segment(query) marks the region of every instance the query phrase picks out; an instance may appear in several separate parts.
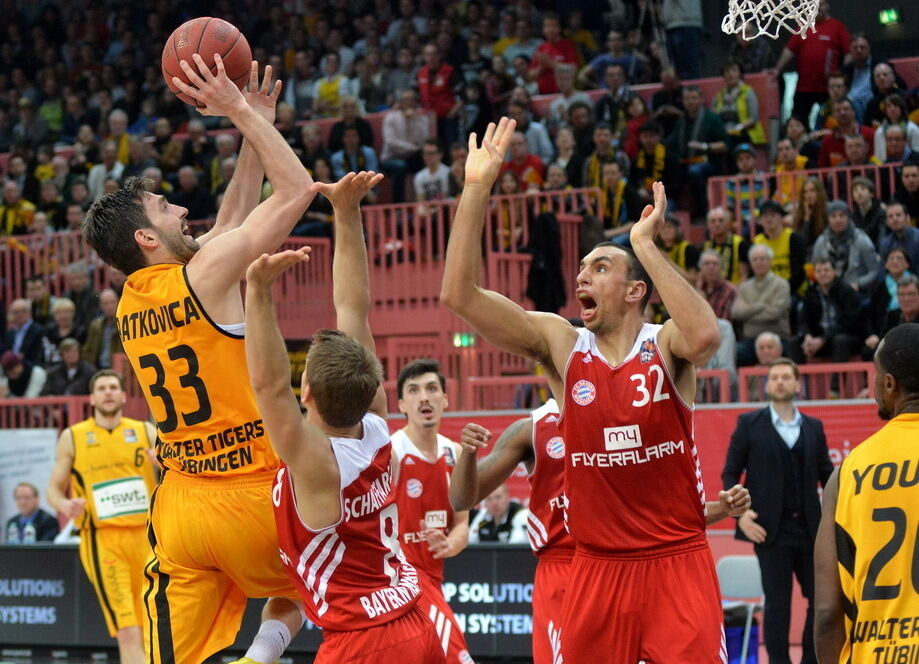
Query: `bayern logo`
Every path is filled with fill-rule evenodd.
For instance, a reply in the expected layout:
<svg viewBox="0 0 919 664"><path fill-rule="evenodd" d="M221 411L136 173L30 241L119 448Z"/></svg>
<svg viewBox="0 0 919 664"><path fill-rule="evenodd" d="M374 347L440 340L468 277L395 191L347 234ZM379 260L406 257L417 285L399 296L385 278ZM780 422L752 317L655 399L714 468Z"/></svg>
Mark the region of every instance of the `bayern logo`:
<svg viewBox="0 0 919 664"><path fill-rule="evenodd" d="M552 438L547 442L546 449L547 453L551 458L558 459L564 458L565 454L565 446L563 438L558 436Z"/></svg>
<svg viewBox="0 0 919 664"><path fill-rule="evenodd" d="M417 498L421 496L423 492L423 486L421 482L417 479L409 479L406 485L407 495L412 498Z"/></svg>
<svg viewBox="0 0 919 664"><path fill-rule="evenodd" d="M596 396L596 388L590 381L584 380L580 380L573 385L571 394L574 401L577 405L586 406L592 403Z"/></svg>

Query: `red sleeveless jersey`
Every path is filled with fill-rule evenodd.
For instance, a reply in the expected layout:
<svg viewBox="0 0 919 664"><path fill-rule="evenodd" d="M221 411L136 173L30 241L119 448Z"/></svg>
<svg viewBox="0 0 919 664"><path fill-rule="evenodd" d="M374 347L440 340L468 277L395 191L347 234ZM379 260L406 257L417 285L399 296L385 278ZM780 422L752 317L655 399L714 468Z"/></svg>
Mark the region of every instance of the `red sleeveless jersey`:
<svg viewBox="0 0 919 664"><path fill-rule="evenodd" d="M566 446L558 428L559 410L555 400L551 399L545 404L531 413L533 426L531 438L534 454L533 471L528 477L531 490L527 526L531 547L537 556L569 559L573 556L575 545L567 530L566 521L566 499L564 491L564 470Z"/></svg>
<svg viewBox="0 0 919 664"><path fill-rule="evenodd" d="M658 335L662 326L645 323L623 363L611 367L598 349L595 334L582 328L566 366L563 414L558 426L567 444L565 486L568 502L568 528L579 549L601 554L635 556L654 555L705 542L704 495L701 470L692 434L692 407L684 403L671 379L658 348Z"/></svg>
<svg viewBox="0 0 919 664"><path fill-rule="evenodd" d="M329 438L340 470L342 517L337 524L318 531L309 529L300 519L290 472L286 465L279 469L273 491L273 499L282 561L304 602L306 613L312 622L327 630L348 631L369 628L390 622L407 613L416 603L420 593L417 572L405 559L399 547L399 516L392 487L389 434L385 420L373 414L363 417L363 439Z"/></svg>
<svg viewBox="0 0 919 664"><path fill-rule="evenodd" d="M443 581L444 560L434 559L423 536L420 524L423 520L427 527L442 530L446 535L454 525L453 512L449 499L449 479L460 451L458 445L444 436L437 434L437 460L431 463L402 429L394 433L391 438L392 448L396 471L396 497L400 518L400 543L407 559L412 565L436 579Z"/></svg>

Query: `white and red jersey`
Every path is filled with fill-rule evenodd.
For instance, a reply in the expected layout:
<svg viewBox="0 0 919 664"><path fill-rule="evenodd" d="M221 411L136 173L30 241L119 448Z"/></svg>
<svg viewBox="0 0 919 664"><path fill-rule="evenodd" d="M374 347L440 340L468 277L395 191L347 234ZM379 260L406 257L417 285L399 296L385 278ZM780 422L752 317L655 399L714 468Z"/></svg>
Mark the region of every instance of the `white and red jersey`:
<svg viewBox="0 0 919 664"><path fill-rule="evenodd" d="M405 430L401 429L393 434L391 439L396 480L395 494L400 516L400 543L408 561L418 569L442 582L444 563L442 559L434 559L429 550L420 524L422 520L428 528L438 529L447 534L454 525L454 513L449 500L449 486L450 476L460 453L459 445L442 435L437 434L437 455L435 461L430 462L409 437Z"/></svg>
<svg viewBox="0 0 919 664"><path fill-rule="evenodd" d="M556 400L550 399L547 403L532 412L532 441L534 456L533 472L527 475L531 490L529 504L527 527L531 547L537 556L571 559L576 545L567 530L565 521L566 499L564 491L564 480L566 445L558 428L559 410Z"/></svg>
<svg viewBox="0 0 919 664"><path fill-rule="evenodd" d="M405 559L399 547L399 515L393 491L390 465L391 451L386 421L374 414L368 414L362 419L363 439L329 438L338 465L341 481L341 518L338 523L321 530L312 530L303 523L297 510L295 492L290 472L286 465L279 470L273 491L273 500L282 562L304 601L306 613L312 622L327 630L346 631L375 627L392 621L407 613L416 603L420 593L417 572Z"/></svg>
<svg viewBox="0 0 919 664"><path fill-rule="evenodd" d="M566 367L563 412L558 426L567 445L565 487L568 503L568 528L579 549L601 554L636 556L665 553L705 541L704 494L701 470L693 438L693 407L683 402L658 349L658 336L662 326L644 324L624 361L613 368L604 358L591 331L581 328Z"/></svg>

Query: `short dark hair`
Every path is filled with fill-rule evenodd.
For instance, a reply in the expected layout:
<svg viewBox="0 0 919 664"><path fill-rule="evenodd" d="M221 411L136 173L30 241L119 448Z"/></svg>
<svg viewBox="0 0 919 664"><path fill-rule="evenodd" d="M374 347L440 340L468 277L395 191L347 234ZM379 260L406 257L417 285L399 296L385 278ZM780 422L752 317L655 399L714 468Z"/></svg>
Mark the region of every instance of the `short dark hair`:
<svg viewBox="0 0 919 664"><path fill-rule="evenodd" d="M436 148L439 153L443 152L440 144L437 139L428 138L423 141L423 146L430 146Z"/></svg>
<svg viewBox="0 0 919 664"><path fill-rule="evenodd" d="M796 380L799 379L800 375L799 369L796 363L791 359L784 357L780 357L769 364L767 374L771 372L772 368L778 366L789 366L792 370Z"/></svg>
<svg viewBox="0 0 919 664"><path fill-rule="evenodd" d="M646 293L641 302L642 309L646 306L650 299L653 293L653 283L649 275L635 254L631 247L620 245L612 241L604 241L595 245L593 249L604 247L614 247L623 251L628 256L628 268L626 276L629 280L645 282L646 288Z"/></svg>
<svg viewBox="0 0 919 664"><path fill-rule="evenodd" d="M650 121L641 125L639 129L639 134L644 133L653 133L658 135L662 135L663 131L662 126L658 122L654 121Z"/></svg>
<svg viewBox="0 0 919 664"><path fill-rule="evenodd" d="M905 395L912 396L919 395L919 323L904 323L893 328L885 335L877 352L876 357L881 369L893 376L901 387Z"/></svg>
<svg viewBox="0 0 919 664"><path fill-rule="evenodd" d="M403 396L403 390L404 386L407 381L427 373L435 373L440 383L442 391L446 392L446 380L441 371L441 366L437 360L430 358L422 358L411 361L400 370L397 380L397 395L400 400Z"/></svg>
<svg viewBox="0 0 919 664"><path fill-rule="evenodd" d="M885 212L890 210L891 207L897 207L895 206L901 207L904 213L907 213L907 209L905 203L895 198L891 198L886 204Z"/></svg>
<svg viewBox="0 0 919 664"><path fill-rule="evenodd" d="M87 242L105 263L128 275L147 266L146 258L134 238L136 230L153 227L144 209L143 196L149 181L143 178L129 177L118 191L104 195L91 206L82 223L82 233Z"/></svg>
<svg viewBox="0 0 919 664"><path fill-rule="evenodd" d="M117 379L121 390L124 391L125 387L124 383L124 379L121 374L111 369L103 369L96 372L90 379L88 384L90 393L93 392L96 381L104 377L113 377Z"/></svg>
<svg viewBox="0 0 919 664"><path fill-rule="evenodd" d="M314 333L307 358L306 375L318 413L325 423L334 427L349 427L358 424L368 411L382 381L382 369L376 357L357 340L338 330L320 329Z"/></svg>

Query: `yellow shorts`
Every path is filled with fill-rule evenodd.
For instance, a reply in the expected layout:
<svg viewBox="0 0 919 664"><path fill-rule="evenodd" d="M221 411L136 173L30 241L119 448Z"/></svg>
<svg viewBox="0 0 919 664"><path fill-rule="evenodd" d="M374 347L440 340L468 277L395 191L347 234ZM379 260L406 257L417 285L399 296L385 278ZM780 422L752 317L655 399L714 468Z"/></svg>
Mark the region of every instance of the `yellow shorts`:
<svg viewBox="0 0 919 664"><path fill-rule="evenodd" d="M234 642L249 598L286 597L299 603L297 592L282 569L271 496L274 471L233 478L197 478L168 471L151 498L149 530L153 549L144 571L147 581L144 599L149 621L145 621L145 648L150 664L197 664Z"/></svg>
<svg viewBox="0 0 919 664"><path fill-rule="evenodd" d="M110 636L115 637L119 629L142 625L144 616L143 601L143 571L150 550L145 527L106 527L98 528L91 526L81 533L79 552L83 567L96 592Z"/></svg>

